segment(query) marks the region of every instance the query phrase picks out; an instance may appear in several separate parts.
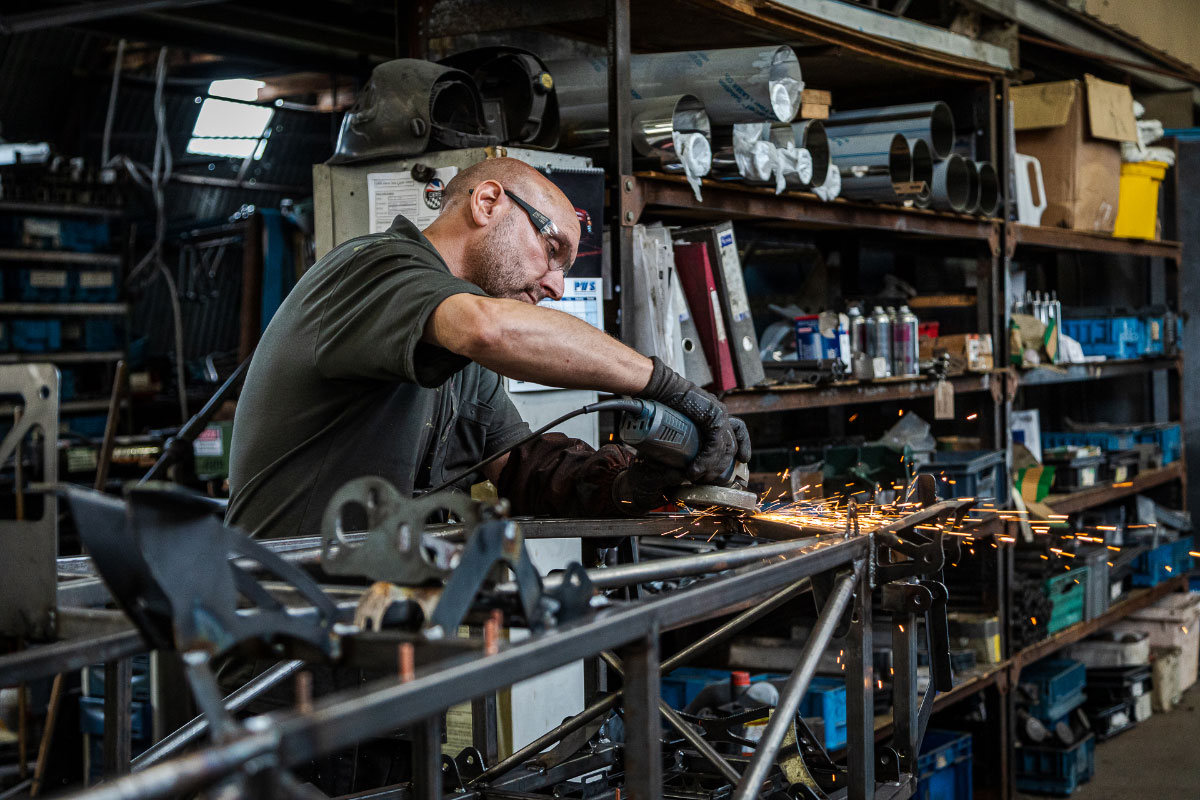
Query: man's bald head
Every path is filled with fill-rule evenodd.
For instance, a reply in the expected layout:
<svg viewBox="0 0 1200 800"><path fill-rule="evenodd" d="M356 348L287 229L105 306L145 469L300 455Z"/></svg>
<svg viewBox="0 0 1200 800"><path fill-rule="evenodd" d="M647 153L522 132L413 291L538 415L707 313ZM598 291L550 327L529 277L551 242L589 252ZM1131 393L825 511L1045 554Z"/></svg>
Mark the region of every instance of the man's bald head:
<svg viewBox="0 0 1200 800"><path fill-rule="evenodd" d="M441 215L425 232L456 274L480 286L494 296L528 300L534 303L544 297L560 297L564 286L563 267L569 267L577 253L581 232L574 206L556 185L530 165L513 158L495 158L482 161L460 170L443 190ZM553 221L557 230L542 235L539 224L513 199L512 195Z"/></svg>

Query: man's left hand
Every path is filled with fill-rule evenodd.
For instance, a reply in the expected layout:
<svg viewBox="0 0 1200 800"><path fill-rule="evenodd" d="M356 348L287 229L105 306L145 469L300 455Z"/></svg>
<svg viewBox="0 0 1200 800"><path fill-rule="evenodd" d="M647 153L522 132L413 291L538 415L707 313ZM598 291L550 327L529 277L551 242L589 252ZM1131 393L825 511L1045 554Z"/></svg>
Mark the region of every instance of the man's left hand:
<svg viewBox="0 0 1200 800"><path fill-rule="evenodd" d="M613 483L613 501L622 512L632 515L640 515L669 503L668 493L682 484L685 478L682 472L642 458L636 458L628 468L619 474Z"/></svg>

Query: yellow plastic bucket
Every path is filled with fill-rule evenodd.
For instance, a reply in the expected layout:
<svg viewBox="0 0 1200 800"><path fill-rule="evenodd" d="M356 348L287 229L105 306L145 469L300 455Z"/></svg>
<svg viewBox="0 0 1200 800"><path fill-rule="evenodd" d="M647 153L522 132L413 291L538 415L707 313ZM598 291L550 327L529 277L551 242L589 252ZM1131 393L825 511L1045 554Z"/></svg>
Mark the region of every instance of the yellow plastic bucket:
<svg viewBox="0 0 1200 800"><path fill-rule="evenodd" d="M1157 213L1159 197L1159 189L1168 165L1162 162L1147 161L1135 163L1122 163L1121 170L1118 212L1113 235L1117 237L1153 240L1157 238Z"/></svg>

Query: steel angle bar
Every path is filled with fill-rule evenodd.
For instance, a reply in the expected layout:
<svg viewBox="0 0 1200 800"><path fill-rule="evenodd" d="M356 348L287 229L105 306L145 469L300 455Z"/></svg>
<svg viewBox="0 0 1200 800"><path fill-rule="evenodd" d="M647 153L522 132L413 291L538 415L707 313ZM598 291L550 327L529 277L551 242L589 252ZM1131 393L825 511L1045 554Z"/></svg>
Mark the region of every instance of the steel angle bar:
<svg viewBox="0 0 1200 800"><path fill-rule="evenodd" d="M838 168L842 179L842 195L850 199L875 200L892 200L896 198L895 184L909 182L912 177L912 159L911 148L903 135L897 133L891 134L842 135L830 130L829 143L833 165Z"/></svg>
<svg viewBox="0 0 1200 800"><path fill-rule="evenodd" d="M0 686L7 686L80 669L86 666L143 653L148 649L141 636L135 629L128 630L95 637L75 639L32 647L26 650L0 657Z"/></svg>
<svg viewBox="0 0 1200 800"><path fill-rule="evenodd" d="M722 125L758 121L792 121L799 109L803 84L799 62L793 50L786 46L766 45L740 48L649 54L635 54L630 57L631 88L640 98L693 94L702 101L713 123ZM565 120L571 116L573 107L606 104L607 59L575 59L548 63L547 67L553 78L561 117Z"/></svg>
<svg viewBox="0 0 1200 800"><path fill-rule="evenodd" d="M935 159L945 159L953 150L955 132L953 115L946 102L935 102L882 107L836 112L825 121L825 126L831 136L850 136L899 133L909 139L921 139L927 142Z"/></svg>
<svg viewBox="0 0 1200 800"><path fill-rule="evenodd" d="M798 664L780 693L779 700L756 747L752 758L734 793L734 800L749 800L758 796L760 788L767 779L776 757L814 675L820 658L846 610L864 570L865 560L855 563L853 572L839 578L825 608L821 610L816 624L804 647Z"/></svg>

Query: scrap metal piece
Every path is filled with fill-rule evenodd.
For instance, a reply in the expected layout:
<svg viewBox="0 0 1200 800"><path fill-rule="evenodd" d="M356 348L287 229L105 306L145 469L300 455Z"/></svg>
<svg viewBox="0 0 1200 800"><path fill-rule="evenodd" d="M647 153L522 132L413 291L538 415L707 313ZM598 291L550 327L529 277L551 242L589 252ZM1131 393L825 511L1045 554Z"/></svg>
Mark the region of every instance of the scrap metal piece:
<svg viewBox="0 0 1200 800"><path fill-rule="evenodd" d="M40 510L37 515L18 513L15 519L0 519L0 620L0 635L42 639L52 638L55 632L58 525L58 508L56 495L44 494L38 498ZM10 461L22 443L33 433L36 449L21 454L41 469L40 483L51 485L57 482L58 455L59 375L53 364L0 365L0 385L4 394L19 396L23 411L0 443L0 464ZM28 500L17 508L34 511L34 504ZM28 486L17 484L18 502ZM17 480L22 482L22 470L17 469Z"/></svg>
<svg viewBox="0 0 1200 800"><path fill-rule="evenodd" d="M690 507L697 507L727 509L752 513L758 510L758 497L755 493L732 488L716 486L684 486L675 492L672 499Z"/></svg>

